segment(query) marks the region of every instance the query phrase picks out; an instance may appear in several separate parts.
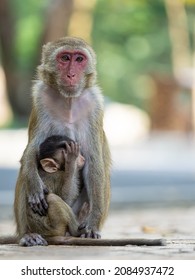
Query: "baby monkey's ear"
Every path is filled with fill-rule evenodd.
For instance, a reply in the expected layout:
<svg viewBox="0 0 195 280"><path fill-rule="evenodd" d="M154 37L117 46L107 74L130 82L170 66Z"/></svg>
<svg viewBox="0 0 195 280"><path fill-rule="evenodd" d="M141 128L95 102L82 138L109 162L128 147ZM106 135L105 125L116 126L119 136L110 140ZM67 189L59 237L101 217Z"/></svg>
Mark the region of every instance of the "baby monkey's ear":
<svg viewBox="0 0 195 280"><path fill-rule="evenodd" d="M51 158L47 158L40 160L40 163L44 171L49 172L47 173L52 173L57 172L60 168L59 164L54 160Z"/></svg>

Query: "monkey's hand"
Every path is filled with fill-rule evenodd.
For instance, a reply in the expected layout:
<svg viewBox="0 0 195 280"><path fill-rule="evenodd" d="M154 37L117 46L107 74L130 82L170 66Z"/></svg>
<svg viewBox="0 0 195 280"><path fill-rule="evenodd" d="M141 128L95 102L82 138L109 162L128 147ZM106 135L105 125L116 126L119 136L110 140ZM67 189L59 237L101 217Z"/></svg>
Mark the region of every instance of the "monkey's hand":
<svg viewBox="0 0 195 280"><path fill-rule="evenodd" d="M48 207L47 201L46 200L45 195L48 194L48 190L49 189L45 188L40 192L36 192L28 195L28 202L31 209L32 209L34 213L38 213L41 217L42 216L46 215Z"/></svg>
<svg viewBox="0 0 195 280"><path fill-rule="evenodd" d="M94 227L88 226L90 225L86 222L83 222L78 228L78 229L80 232L84 232L86 233L82 233L80 237L83 238L88 238L101 239L101 237L100 232L96 229L98 228Z"/></svg>
<svg viewBox="0 0 195 280"><path fill-rule="evenodd" d="M79 144L75 142L71 141L70 143L66 142L65 143L66 150L64 154L65 162L65 166L66 164L69 168L72 164L74 166L79 155Z"/></svg>

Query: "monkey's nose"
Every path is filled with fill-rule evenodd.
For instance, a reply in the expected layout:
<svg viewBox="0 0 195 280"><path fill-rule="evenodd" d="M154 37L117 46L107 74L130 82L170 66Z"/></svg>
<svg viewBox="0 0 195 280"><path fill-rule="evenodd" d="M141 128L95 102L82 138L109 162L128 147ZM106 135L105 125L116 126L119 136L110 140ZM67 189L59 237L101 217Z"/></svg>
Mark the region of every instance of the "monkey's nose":
<svg viewBox="0 0 195 280"><path fill-rule="evenodd" d="M71 73L67 74L67 76L70 80L74 78L75 76L75 74L74 73Z"/></svg>

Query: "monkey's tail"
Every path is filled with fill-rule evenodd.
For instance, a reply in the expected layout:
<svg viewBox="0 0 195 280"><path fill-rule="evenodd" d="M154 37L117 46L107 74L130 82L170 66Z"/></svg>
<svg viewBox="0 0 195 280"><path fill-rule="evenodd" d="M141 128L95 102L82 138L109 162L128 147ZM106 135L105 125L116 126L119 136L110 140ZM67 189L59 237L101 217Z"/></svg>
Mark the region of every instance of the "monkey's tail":
<svg viewBox="0 0 195 280"><path fill-rule="evenodd" d="M17 244L18 242L18 241L17 237L13 235L14 236L0 236L0 245L7 244Z"/></svg>
<svg viewBox="0 0 195 280"><path fill-rule="evenodd" d="M125 246L129 245L144 246L165 246L166 244L166 240L164 239L145 239L141 238L121 239L100 239L82 238L70 237L56 236L54 237L47 238L47 240L49 245L61 245L88 246Z"/></svg>
<svg viewBox="0 0 195 280"><path fill-rule="evenodd" d="M80 246L124 246L128 245L147 246L162 246L166 245L166 240L162 239L133 239L135 238L129 239L90 239L82 238L68 237L57 236L53 237L47 238L49 245L66 245L71 246L69 245ZM18 244L18 240L16 236L0 236L0 245L14 244Z"/></svg>

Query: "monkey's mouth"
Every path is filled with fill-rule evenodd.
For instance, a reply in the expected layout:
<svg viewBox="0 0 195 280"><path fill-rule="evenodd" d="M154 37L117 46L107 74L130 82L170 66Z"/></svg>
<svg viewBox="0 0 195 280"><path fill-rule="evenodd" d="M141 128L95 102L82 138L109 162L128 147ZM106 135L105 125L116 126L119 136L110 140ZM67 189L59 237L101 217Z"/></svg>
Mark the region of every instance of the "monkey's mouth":
<svg viewBox="0 0 195 280"><path fill-rule="evenodd" d="M78 89L77 86L78 85L67 85L64 87L64 91L68 93L70 95L71 94L72 95L76 93Z"/></svg>
<svg viewBox="0 0 195 280"><path fill-rule="evenodd" d="M68 90L76 90L76 85L67 85L64 87Z"/></svg>

